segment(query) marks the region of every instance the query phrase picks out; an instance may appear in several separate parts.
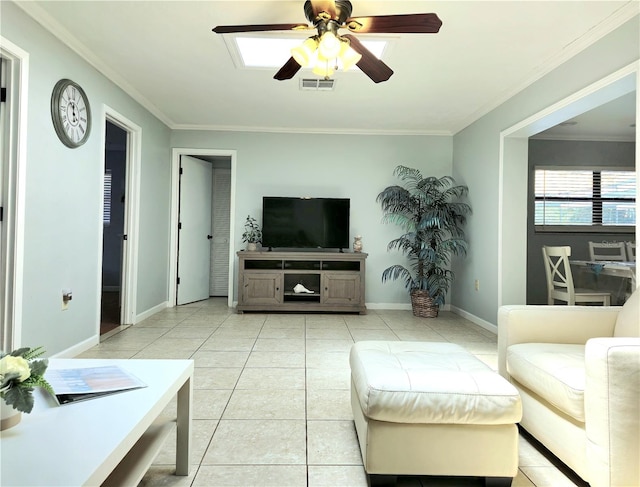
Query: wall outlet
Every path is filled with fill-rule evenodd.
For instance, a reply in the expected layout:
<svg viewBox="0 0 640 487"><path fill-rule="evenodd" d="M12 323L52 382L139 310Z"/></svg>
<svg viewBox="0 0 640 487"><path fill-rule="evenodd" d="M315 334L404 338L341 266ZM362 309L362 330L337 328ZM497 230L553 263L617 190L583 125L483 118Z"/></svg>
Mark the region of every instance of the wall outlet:
<svg viewBox="0 0 640 487"><path fill-rule="evenodd" d="M62 310L68 310L69 304L72 299L72 291L69 289L62 289Z"/></svg>
<svg viewBox="0 0 640 487"><path fill-rule="evenodd" d="M475 291L479 291L480 287L480 283L478 279L476 279L474 283L474 285Z"/></svg>

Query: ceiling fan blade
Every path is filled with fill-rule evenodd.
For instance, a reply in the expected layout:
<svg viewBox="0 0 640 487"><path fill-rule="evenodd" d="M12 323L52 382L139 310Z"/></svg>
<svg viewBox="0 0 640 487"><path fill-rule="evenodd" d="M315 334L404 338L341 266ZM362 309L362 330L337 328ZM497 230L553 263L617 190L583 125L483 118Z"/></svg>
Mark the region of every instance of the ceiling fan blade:
<svg viewBox="0 0 640 487"><path fill-rule="evenodd" d="M276 31L309 29L314 27L311 27L306 24L298 24L280 24L248 25L222 26L217 26L211 30L216 33L221 34L231 33L248 32Z"/></svg>
<svg viewBox="0 0 640 487"><path fill-rule="evenodd" d="M309 0L308 2L311 6L312 11L315 19L320 13L325 12L329 15L331 19L336 18L338 14L338 10L334 0Z"/></svg>
<svg viewBox="0 0 640 487"><path fill-rule="evenodd" d="M292 56L280 69L274 76L274 79L281 80L287 80L293 78L298 71L301 67L295 59Z"/></svg>
<svg viewBox="0 0 640 487"><path fill-rule="evenodd" d="M412 14L390 15L363 17L357 17L349 18L345 21L345 25L350 31L358 33L437 33L443 23L435 13L426 13L424 14Z"/></svg>
<svg viewBox="0 0 640 487"><path fill-rule="evenodd" d="M356 65L371 79L376 83L379 83L388 80L393 74L393 70L375 56L354 36L349 34L341 36L349 39L351 48L363 56L361 59Z"/></svg>

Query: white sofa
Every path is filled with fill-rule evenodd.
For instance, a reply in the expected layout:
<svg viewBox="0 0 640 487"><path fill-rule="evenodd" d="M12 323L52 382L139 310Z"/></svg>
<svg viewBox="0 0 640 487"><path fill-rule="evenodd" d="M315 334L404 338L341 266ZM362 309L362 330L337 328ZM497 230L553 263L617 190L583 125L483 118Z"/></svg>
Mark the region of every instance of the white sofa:
<svg viewBox="0 0 640 487"><path fill-rule="evenodd" d="M521 394L523 410L521 426L593 487L640 487L640 291L636 290L623 307L510 305L501 307L498 313L498 372L513 383Z"/></svg>

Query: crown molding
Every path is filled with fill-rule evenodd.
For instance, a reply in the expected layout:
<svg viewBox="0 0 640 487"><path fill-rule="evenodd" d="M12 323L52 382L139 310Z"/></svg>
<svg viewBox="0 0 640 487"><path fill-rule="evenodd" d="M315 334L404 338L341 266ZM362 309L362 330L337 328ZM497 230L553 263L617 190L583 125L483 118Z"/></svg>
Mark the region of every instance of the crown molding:
<svg viewBox="0 0 640 487"><path fill-rule="evenodd" d="M365 129L343 128L326 128L272 127L248 126L229 126L207 125L185 124L175 124L169 127L174 130L180 130L238 132L273 133L304 134L348 135L374 135L409 136L453 136L452 131L432 130L381 130Z"/></svg>
<svg viewBox="0 0 640 487"><path fill-rule="evenodd" d="M278 127L234 126L201 125L195 124L177 124L131 85L120 75L95 56L89 49L43 9L34 2L20 2L16 4L28 15L116 85L168 127L173 130L191 130L237 132L280 133L351 135L395 135L414 136L418 135L443 136L453 136L452 131L406 130L378 130L360 129Z"/></svg>
<svg viewBox="0 0 640 487"><path fill-rule="evenodd" d="M87 62L168 127L173 130L188 130L283 133L330 134L361 135L407 135L452 136L459 132L484 116L583 50L631 19L640 14L640 1L630 0L608 18L574 41L532 73L519 84L483 106L450 130L383 130L318 128L270 127L218 126L176 123L130 84L127 80L95 56L88 48L36 3L27 1L15 2L16 5L48 31Z"/></svg>

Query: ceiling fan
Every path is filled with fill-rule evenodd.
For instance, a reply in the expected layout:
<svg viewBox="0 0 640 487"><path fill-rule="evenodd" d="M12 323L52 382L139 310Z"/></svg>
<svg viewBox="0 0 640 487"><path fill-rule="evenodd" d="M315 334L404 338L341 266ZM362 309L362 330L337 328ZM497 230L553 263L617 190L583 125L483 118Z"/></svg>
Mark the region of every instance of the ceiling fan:
<svg viewBox="0 0 640 487"><path fill-rule="evenodd" d="M310 37L300 46L292 50L292 56L273 77L278 80L291 79L301 67L314 67L314 73L329 78L337 66L338 58L345 69L355 63L366 75L376 83L388 80L394 71L374 55L352 34L338 35L338 29L346 29L354 33L437 33L442 24L436 13L387 15L360 17L351 17L352 5L348 0L306 0L304 6L305 16L312 25L298 23L278 24L220 26L214 27L213 32L220 34L246 32L255 32L289 30L317 30L317 34Z"/></svg>

